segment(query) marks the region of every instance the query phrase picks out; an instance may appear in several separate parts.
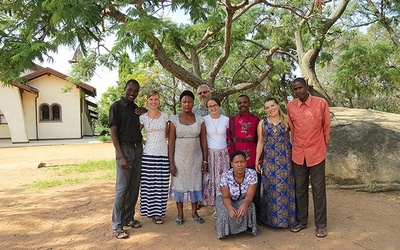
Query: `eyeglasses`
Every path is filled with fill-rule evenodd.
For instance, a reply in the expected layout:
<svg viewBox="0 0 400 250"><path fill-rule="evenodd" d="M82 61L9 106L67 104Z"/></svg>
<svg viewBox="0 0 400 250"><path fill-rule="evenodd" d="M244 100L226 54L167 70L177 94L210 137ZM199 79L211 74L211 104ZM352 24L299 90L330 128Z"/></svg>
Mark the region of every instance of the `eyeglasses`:
<svg viewBox="0 0 400 250"><path fill-rule="evenodd" d="M211 92L207 90L207 91L198 92L198 95L207 94L205 93Z"/></svg>
<svg viewBox="0 0 400 250"><path fill-rule="evenodd" d="M217 103L216 105L209 105L208 107L209 109L219 107Z"/></svg>

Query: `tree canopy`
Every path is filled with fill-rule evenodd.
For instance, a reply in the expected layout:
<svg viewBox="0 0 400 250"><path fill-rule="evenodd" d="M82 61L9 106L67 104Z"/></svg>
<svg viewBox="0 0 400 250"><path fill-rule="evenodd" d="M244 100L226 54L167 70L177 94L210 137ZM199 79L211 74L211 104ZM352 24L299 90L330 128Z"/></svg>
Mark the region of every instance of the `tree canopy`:
<svg viewBox="0 0 400 250"><path fill-rule="evenodd" d="M90 79L99 64L115 67L125 52L131 53L146 67L160 64L165 72L157 71L158 74L166 74L174 81L182 82L194 88L202 84L208 84L217 96L224 98L235 93L252 90L273 91L283 99L288 94L285 86L296 68L300 69L301 75L307 77L314 93L326 98L330 104L339 103L348 105L351 101L346 95L363 95L359 90L362 84L358 76L347 82L344 76L350 73L349 67L363 67L364 71L377 70L373 66L364 68L365 61L345 66L349 58L363 56L361 45L374 49L377 53L370 53L371 57L380 56L379 50L385 50L379 61L395 70L399 68L398 57L390 56L389 50L397 53L399 33L398 17L400 6L399 1L347 0L277 0L273 1L263 0L173 0L96 1L74 0L5 0L0 3L0 51L2 60L0 64L0 79L6 83L18 79L22 71L33 66L35 61L44 61L51 52L56 52L60 46L78 47L82 54L75 68L73 79ZM379 36L386 41L371 47L374 41L367 42L360 32L355 40L346 40L354 30L359 31L361 26L367 29L375 28ZM369 75L369 79L381 86L393 85L399 78L397 73L390 77L387 72L378 76ZM171 17L178 10L184 12L188 18L188 23L175 23ZM337 71L332 79L317 72L331 72L325 68L333 65ZM115 43L110 47L105 46L105 40L110 36L115 37ZM331 97L344 91L343 98ZM355 41L366 41L359 44L348 44ZM372 87L372 93L381 88ZM319 82L322 77L328 84ZM351 84L351 88L344 87Z"/></svg>

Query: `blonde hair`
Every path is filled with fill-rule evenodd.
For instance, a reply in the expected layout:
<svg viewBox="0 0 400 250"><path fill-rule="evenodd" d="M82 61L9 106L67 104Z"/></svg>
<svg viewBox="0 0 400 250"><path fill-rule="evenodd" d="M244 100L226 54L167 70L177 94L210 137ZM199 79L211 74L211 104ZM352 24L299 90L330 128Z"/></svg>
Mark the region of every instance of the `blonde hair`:
<svg viewBox="0 0 400 250"><path fill-rule="evenodd" d="M267 102L272 101L276 104L278 105L278 113L281 120L285 127L289 127L288 116L282 111L278 102L277 99L270 97L269 99L268 97L264 103L265 104Z"/></svg>
<svg viewBox="0 0 400 250"><path fill-rule="evenodd" d="M156 95L160 96L159 95L159 92L156 90L150 90L147 95L146 98L147 99L148 99L153 96Z"/></svg>

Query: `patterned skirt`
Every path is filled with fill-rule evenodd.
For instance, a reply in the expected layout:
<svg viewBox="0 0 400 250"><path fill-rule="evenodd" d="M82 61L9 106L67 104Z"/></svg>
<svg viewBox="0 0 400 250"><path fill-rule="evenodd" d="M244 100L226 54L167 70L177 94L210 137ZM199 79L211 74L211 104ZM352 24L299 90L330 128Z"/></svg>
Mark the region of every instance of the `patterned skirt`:
<svg viewBox="0 0 400 250"><path fill-rule="evenodd" d="M222 201L222 196L217 196L216 203L216 212L217 216L216 227L217 238L222 239L231 234L237 234L245 231L249 231L254 236L260 235L260 231L257 229L256 218L256 214L255 207L254 203L251 203L245 216L241 218L236 218L232 219L229 215L229 211L225 206ZM236 210L244 203L244 199L236 201L232 201L232 205Z"/></svg>
<svg viewBox="0 0 400 250"><path fill-rule="evenodd" d="M215 206L215 200L218 195L221 195L220 187L219 183L220 183L221 174L230 169L229 160L229 156L228 149L208 149L208 170L203 176L203 204L206 206Z"/></svg>
<svg viewBox="0 0 400 250"><path fill-rule="evenodd" d="M163 156L143 155L142 159L141 178L140 210L141 214L150 218L156 216L161 217L165 216L168 197L169 179L170 175L169 170L169 161L167 156Z"/></svg>

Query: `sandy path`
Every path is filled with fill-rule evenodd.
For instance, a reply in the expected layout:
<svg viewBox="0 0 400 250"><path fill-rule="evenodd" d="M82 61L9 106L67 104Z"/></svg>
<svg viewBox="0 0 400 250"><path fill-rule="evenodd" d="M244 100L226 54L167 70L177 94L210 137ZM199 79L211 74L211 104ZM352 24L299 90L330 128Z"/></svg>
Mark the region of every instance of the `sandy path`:
<svg viewBox="0 0 400 250"><path fill-rule="evenodd" d="M315 237L311 210L308 228L297 234L291 233L286 229L259 228L262 232L260 236L254 237L245 233L217 241L214 229L215 221L212 217L212 208L202 208L199 212L207 221L200 226L190 219L189 204L185 205L186 221L181 227L174 225L176 210L174 203L170 201L164 225L155 225L145 217L137 216L144 226L140 229L130 230L131 238L124 240L116 240L111 236L110 221L114 190L114 181L87 182L83 184L67 185L41 190L23 190L23 185L48 177L46 168L36 168L39 162L50 164L65 164L97 159L112 159L114 155L112 144L89 144L10 148L0 148L0 249L162 249L254 249L258 248L277 249L398 249L400 243L398 227L400 223L400 193L380 194L372 194L328 188L328 237L321 239Z"/></svg>

